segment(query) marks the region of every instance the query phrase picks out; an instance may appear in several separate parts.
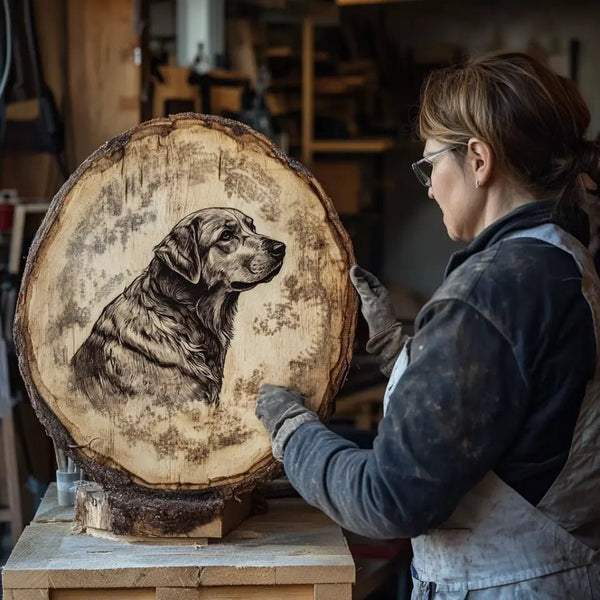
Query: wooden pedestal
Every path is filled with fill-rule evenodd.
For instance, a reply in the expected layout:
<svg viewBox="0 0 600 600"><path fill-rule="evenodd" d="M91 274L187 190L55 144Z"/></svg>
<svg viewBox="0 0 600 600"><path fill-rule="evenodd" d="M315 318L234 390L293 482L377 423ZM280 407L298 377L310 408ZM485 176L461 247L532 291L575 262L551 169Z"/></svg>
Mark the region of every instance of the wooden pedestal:
<svg viewBox="0 0 600 600"><path fill-rule="evenodd" d="M131 544L124 542L73 534L73 509L56 507L55 490L52 486L31 526L27 527L4 568L3 586L4 600L234 600L246 598L257 600L350 600L355 571L353 560L340 528L318 510L297 499L270 500L268 514L251 517L221 540L204 546Z"/></svg>

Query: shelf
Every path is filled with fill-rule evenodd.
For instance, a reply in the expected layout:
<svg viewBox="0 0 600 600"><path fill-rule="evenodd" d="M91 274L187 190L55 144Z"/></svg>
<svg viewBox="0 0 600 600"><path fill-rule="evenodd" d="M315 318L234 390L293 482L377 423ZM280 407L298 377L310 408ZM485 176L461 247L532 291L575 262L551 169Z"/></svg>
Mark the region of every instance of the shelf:
<svg viewBox="0 0 600 600"><path fill-rule="evenodd" d="M365 75L332 75L314 78L314 94L319 95L334 95L347 94L357 90L366 85L367 79ZM299 77L292 76L286 77L274 78L270 83L270 89L276 90L301 88L302 82Z"/></svg>
<svg viewBox="0 0 600 600"><path fill-rule="evenodd" d="M337 5L340 6L364 5L387 4L405 2L415 2L420 0L335 0Z"/></svg>
<svg viewBox="0 0 600 600"><path fill-rule="evenodd" d="M368 138L366 139L351 139L337 140L333 139L327 140L316 140L312 141L311 148L313 153L345 153L349 154L372 153L381 153L391 149L394 145L394 140L390 138Z"/></svg>

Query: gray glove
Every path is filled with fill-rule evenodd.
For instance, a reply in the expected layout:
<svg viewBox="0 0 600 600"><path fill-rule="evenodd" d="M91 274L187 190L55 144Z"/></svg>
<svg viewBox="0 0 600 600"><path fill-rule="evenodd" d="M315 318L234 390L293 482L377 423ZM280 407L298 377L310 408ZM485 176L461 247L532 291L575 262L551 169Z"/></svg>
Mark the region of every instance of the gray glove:
<svg viewBox="0 0 600 600"><path fill-rule="evenodd" d="M361 299L361 311L367 323L369 330L369 335L371 338L386 329L391 325L397 322L388 290L382 284L373 274L357 266L352 266L350 270L350 279Z"/></svg>
<svg viewBox="0 0 600 600"><path fill-rule="evenodd" d="M285 445L295 430L304 423L318 420L317 415L309 409L304 406L302 396L299 392L271 384L262 384L258 395L255 413L260 420L271 437L273 457L282 462Z"/></svg>
<svg viewBox="0 0 600 600"><path fill-rule="evenodd" d="M357 266L353 266L350 270L350 278L361 299L361 311L368 325L370 338L366 346L368 352L378 357L382 373L389 377L397 358L408 339L403 333L401 323L396 319L389 292L373 274Z"/></svg>

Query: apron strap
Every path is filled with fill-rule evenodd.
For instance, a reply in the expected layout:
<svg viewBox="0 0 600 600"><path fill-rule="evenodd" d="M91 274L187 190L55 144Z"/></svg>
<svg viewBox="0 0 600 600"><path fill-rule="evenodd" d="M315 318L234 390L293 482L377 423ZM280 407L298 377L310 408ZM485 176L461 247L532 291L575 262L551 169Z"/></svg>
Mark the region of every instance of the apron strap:
<svg viewBox="0 0 600 600"><path fill-rule="evenodd" d="M551 244L570 254L576 263L582 275L582 292L591 309L596 342L596 364L594 376L594 380L600 379L600 333L600 280L594 263L590 254L583 244L573 236L555 224L548 223L536 227L515 232L507 236L502 240L520 238L534 238Z"/></svg>

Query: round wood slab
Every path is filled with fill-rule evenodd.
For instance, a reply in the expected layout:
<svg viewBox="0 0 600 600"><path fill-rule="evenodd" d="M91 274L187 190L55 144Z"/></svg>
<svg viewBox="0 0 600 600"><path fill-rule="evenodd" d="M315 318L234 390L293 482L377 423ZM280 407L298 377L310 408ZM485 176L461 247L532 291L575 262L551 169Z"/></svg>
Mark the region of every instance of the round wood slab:
<svg viewBox="0 0 600 600"><path fill-rule="evenodd" d="M267 139L237 122L186 113L145 123L107 142L81 165L55 198L31 250L18 303L15 331L22 371L37 414L58 444L71 453L93 478L108 486L136 484L160 490L217 490L226 495L248 488L276 470L268 435L253 413L260 384L267 382L296 388L308 398L307 404L325 419L349 365L356 314L356 299L347 274L353 259L351 244L326 194L308 171L279 152Z"/></svg>

